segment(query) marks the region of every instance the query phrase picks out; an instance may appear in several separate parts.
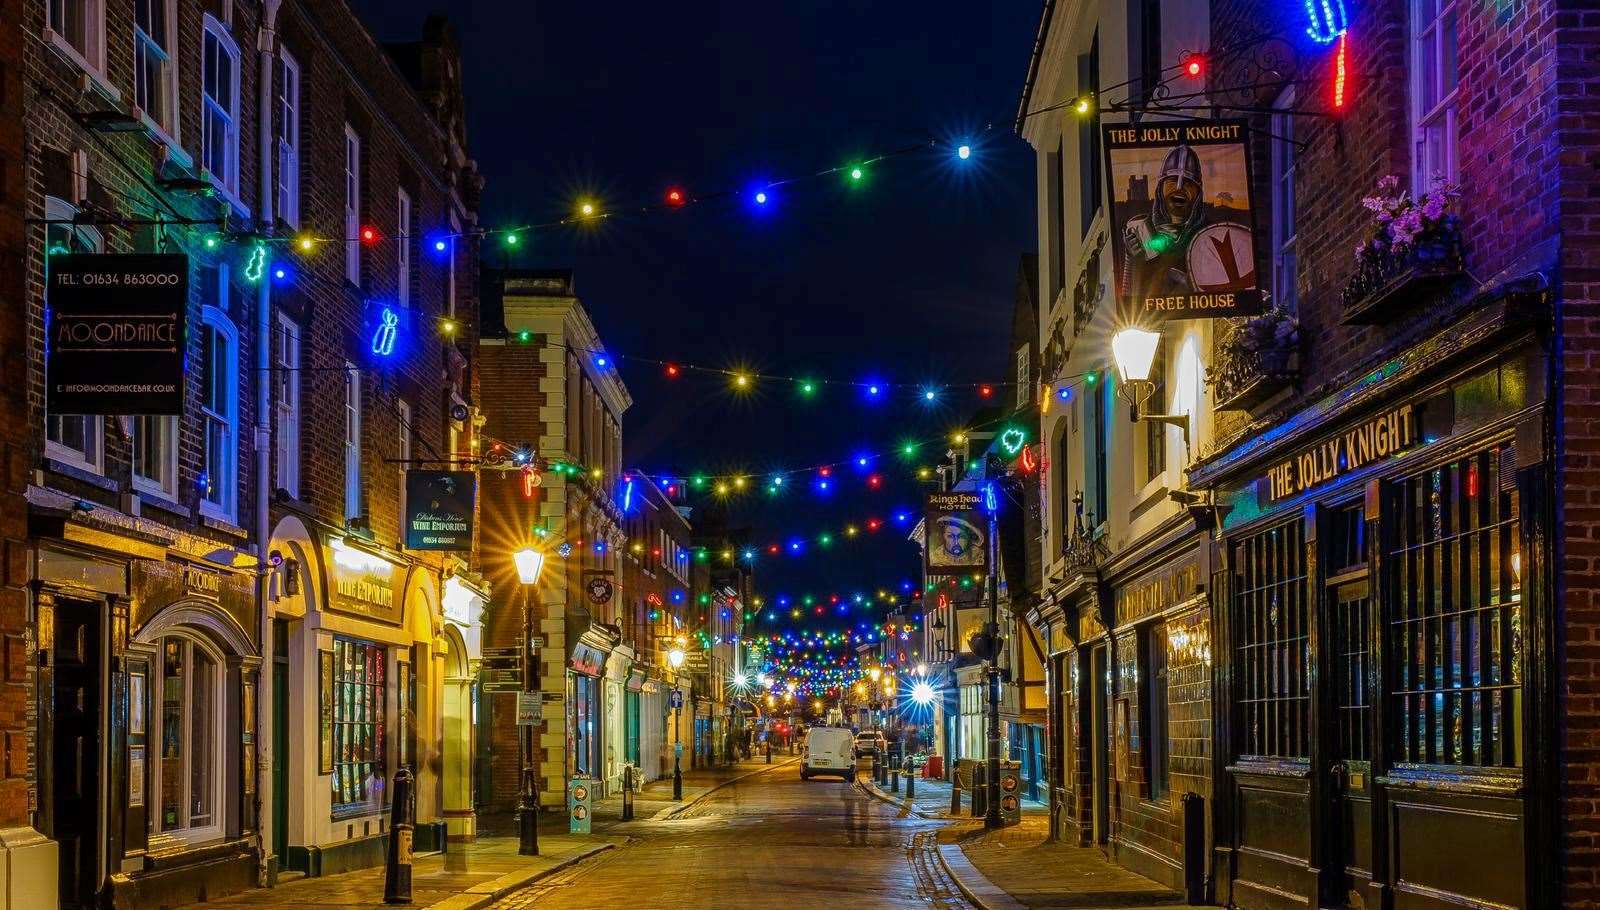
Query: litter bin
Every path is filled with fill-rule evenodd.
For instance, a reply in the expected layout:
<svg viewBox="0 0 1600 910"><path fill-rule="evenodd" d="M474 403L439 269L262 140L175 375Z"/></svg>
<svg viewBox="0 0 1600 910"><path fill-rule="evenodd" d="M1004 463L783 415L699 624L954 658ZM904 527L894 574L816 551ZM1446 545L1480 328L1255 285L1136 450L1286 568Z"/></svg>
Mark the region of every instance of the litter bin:
<svg viewBox="0 0 1600 910"><path fill-rule="evenodd" d="M942 779L944 775L943 761L942 756L935 754L928 757L923 766L923 775L924 779L933 780Z"/></svg>

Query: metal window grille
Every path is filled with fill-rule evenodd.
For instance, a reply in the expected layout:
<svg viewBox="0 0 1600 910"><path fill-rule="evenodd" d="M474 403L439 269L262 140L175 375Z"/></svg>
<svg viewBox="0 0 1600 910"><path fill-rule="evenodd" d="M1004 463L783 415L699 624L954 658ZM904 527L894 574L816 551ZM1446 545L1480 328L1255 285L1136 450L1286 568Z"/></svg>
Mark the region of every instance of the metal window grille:
<svg viewBox="0 0 1600 910"><path fill-rule="evenodd" d="M1240 753L1247 756L1301 758L1309 756L1310 665L1304 527L1298 520L1257 533L1234 543L1234 615L1237 665L1242 718Z"/></svg>
<svg viewBox="0 0 1600 910"><path fill-rule="evenodd" d="M1388 556L1389 587L1385 619L1393 657L1394 759L1401 762L1479 766L1518 766L1521 762L1521 670L1519 658L1521 627L1519 520L1514 484L1515 450L1508 446L1475 454L1396 483L1387 489L1389 515L1394 531Z"/></svg>
<svg viewBox="0 0 1600 910"><path fill-rule="evenodd" d="M1331 606L1331 656L1330 679L1333 689L1334 722L1336 726L1335 754L1340 760L1370 761L1372 756L1370 725L1371 708L1370 685L1371 656L1369 623L1371 618L1371 600L1367 584L1363 582L1342 587L1333 596Z"/></svg>

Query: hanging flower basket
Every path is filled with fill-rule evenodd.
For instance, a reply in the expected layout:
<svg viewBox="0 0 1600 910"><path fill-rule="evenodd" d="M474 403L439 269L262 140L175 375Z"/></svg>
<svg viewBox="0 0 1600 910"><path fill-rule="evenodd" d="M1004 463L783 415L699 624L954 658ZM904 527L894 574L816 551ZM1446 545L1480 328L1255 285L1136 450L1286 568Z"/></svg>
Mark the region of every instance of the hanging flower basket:
<svg viewBox="0 0 1600 910"><path fill-rule="evenodd" d="M1258 316L1252 317L1232 330L1220 343L1209 377L1212 387L1217 410L1248 410L1293 384L1299 377L1298 357L1301 338L1297 321L1280 308L1275 307Z"/></svg>
<svg viewBox="0 0 1600 910"><path fill-rule="evenodd" d="M1356 246L1356 271L1342 291L1345 324L1369 324L1385 322L1402 312L1429 300L1457 279L1463 272L1460 220L1450 209L1458 191L1438 180L1432 189L1417 200L1398 190L1398 178L1390 176L1380 180L1377 195L1365 198L1362 204L1375 215L1372 235Z"/></svg>

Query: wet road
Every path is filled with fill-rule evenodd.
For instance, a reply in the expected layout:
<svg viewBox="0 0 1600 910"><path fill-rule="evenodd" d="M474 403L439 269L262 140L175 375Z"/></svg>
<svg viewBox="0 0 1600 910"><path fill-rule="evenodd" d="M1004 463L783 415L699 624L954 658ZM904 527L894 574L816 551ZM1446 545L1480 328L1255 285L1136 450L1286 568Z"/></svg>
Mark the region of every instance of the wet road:
<svg viewBox="0 0 1600 910"><path fill-rule="evenodd" d="M829 778L800 781L795 764L739 781L714 793L672 821L638 821L610 828L607 833L629 835L629 843L536 883L492 905L500 910L531 908L747 908L778 905L788 910L816 907L862 910L866 908L918 908L922 910L971 910L933 855L933 833L942 823L901 814L854 785Z"/></svg>

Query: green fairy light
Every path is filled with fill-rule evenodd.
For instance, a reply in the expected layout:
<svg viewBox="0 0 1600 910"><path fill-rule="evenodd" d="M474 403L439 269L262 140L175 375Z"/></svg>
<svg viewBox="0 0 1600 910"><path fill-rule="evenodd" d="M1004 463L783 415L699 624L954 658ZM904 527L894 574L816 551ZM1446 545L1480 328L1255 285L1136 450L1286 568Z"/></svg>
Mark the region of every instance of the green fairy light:
<svg viewBox="0 0 1600 910"><path fill-rule="evenodd" d="M246 280L253 283L259 281L264 273L266 262L266 247L262 244L256 244L252 249L243 273Z"/></svg>

